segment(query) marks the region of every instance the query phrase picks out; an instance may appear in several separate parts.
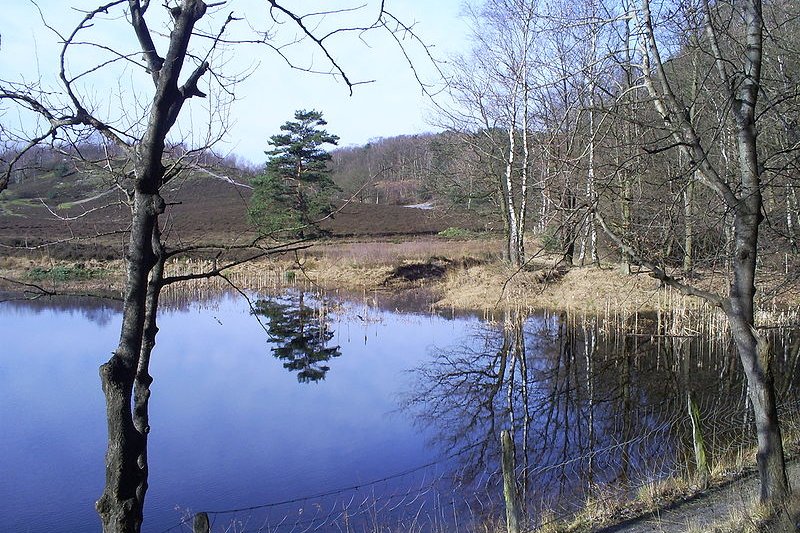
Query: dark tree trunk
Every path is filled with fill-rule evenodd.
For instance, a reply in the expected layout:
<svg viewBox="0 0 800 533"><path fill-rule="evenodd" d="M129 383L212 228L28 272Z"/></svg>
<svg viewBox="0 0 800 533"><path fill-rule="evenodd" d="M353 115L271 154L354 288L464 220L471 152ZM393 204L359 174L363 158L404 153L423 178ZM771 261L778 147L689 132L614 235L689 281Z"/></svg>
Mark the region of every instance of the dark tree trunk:
<svg viewBox="0 0 800 533"><path fill-rule="evenodd" d="M126 256L127 278L123 302L123 318L119 344L109 361L100 367L101 382L106 401L108 444L106 455L106 482L104 490L96 505L105 532L135 533L141 529L145 497L148 485L147 441L149 430L148 404L152 379L149 373L149 362L158 329L156 323L159 294L162 287L165 254L162 246L158 219L165 210L165 203L159 194L160 187L166 182L163 162L166 136L175 123L185 101L194 96L205 96L197 88L197 82L209 67L207 63L198 64L181 87L178 83L194 25L205 14L206 6L201 0L184 0L170 10L174 22L165 59L158 55L143 17L148 4L141 4L139 0L129 0L130 18L155 85L146 132L137 146L134 161L135 177L130 237Z"/></svg>
<svg viewBox="0 0 800 533"><path fill-rule="evenodd" d="M786 474L782 436L778 419L777 405L770 365L770 356L768 344L751 332L743 331L734 335L747 378L748 386L748 395L753 407L757 436L757 463L761 484L760 499L762 503L781 503L789 494L789 486Z"/></svg>
<svg viewBox="0 0 800 533"><path fill-rule="evenodd" d="M574 262L575 248L575 244L578 236L577 225L574 220L577 201L575 194L568 183L563 193L562 200L562 206L568 213L566 217L562 219L562 226L564 234L563 242L562 246L564 251L563 262L569 267L573 266Z"/></svg>
<svg viewBox="0 0 800 533"><path fill-rule="evenodd" d="M757 460L761 482L761 503L780 503L789 495L781 433L779 426L774 387L770 370L769 346L758 334L754 326L755 281L758 247L759 227L763 218L762 211L763 204L757 146L756 105L759 92L763 45L762 40L763 25L761 0L751 0L744 3L742 9L746 34L746 44L743 77L732 105L735 119L741 188L739 200L734 209L734 246L732 262L733 275L728 305L726 310L746 377L756 425L758 444Z"/></svg>
<svg viewBox="0 0 800 533"><path fill-rule="evenodd" d="M158 215L164 210L164 201L156 194L136 193L134 203L134 222L129 243L127 281L123 307L123 322L119 344L109 361L100 367L101 382L106 401L108 432L108 448L106 454L106 483L104 491L96 506L106 532L137 532L141 527L145 494L147 489L147 436L149 431L147 404L151 379L148 372L149 356L155 342L156 327L155 322L163 259L156 255L153 244L157 241L160 253L160 239L157 223Z"/></svg>
<svg viewBox="0 0 800 533"><path fill-rule="evenodd" d="M789 493L781 431L779 425L774 385L770 366L771 360L770 346L754 328L754 303L756 259L761 202L760 190L755 186L751 195L744 200L735 216L735 248L733 262L733 279L730 291L730 305L725 308L748 385L748 395L753 408L758 442L757 462L761 483L760 499L764 503L777 503L785 499Z"/></svg>

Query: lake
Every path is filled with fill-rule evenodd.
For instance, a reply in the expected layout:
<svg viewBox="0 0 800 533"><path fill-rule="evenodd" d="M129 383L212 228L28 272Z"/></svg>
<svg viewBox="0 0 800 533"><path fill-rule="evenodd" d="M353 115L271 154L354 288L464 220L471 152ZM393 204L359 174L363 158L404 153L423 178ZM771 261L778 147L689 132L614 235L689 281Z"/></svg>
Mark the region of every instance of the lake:
<svg viewBox="0 0 800 533"><path fill-rule="evenodd" d="M167 300L159 319L160 330L150 369L154 379L150 404L149 481L143 531L190 531L183 523L196 511L209 511L216 531L372 531L387 527L418 531L461 530L503 511L498 436L501 429L514 428L519 481L532 517L545 507L571 512L600 485L627 491L686 467L689 429L685 394L690 391L704 414L710 444L722 454L743 453L752 434L741 375L729 341L708 330L681 336L667 335L662 317L624 317L609 328L609 319L538 313L502 312L493 317L451 316L383 309L370 299L346 300L293 293L251 302L228 293L203 301ZM105 421L98 369L116 345L121 315L112 304L82 300L0 303L0 336L6 345L0 360L0 462L0 513L3 530L40 532L101 530L93 505L104 483ZM797 333L788 331L777 336L781 396L791 399L796 389Z"/></svg>

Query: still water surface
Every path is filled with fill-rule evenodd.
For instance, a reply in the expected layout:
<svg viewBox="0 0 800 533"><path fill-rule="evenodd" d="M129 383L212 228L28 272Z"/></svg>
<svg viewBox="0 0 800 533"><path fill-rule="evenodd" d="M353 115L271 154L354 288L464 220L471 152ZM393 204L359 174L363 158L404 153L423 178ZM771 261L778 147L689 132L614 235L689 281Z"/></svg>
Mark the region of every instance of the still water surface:
<svg viewBox="0 0 800 533"><path fill-rule="evenodd" d="M753 433L741 374L731 343L708 314L683 320L682 327L664 317L571 317L564 314L499 313L493 320L383 310L363 302L344 302L292 293L250 304L236 295L163 307L150 372L155 377L150 404L149 476L144 531L188 531L180 522L195 511L240 511L211 514L216 531L370 531L386 525L402 531L470 530L469 525L503 513L498 438L501 429L513 429L520 489L532 522L540 521L542 507L570 513L597 490L635 493L638 486L690 466L691 428L685 409L690 391L700 407L712 462L746 451ZM94 302L0 303L0 337L5 345L0 358L0 530L40 532L100 530L92 504L102 491L105 442L104 406L97 370L116 344L121 316L117 310ZM800 335L795 330L772 330L779 396L796 413Z"/></svg>
<svg viewBox="0 0 800 533"><path fill-rule="evenodd" d="M435 347L462 335L476 319L446 319L435 315L391 313L352 303L327 316L333 336L329 343L340 347L342 354L326 364L331 368L320 382L302 383L272 355L268 336L243 299L226 295L215 301L162 310L159 321L160 331L151 366L154 381L151 400L150 473L145 515L145 531L160 531L179 522L186 510L229 509L306 496L345 486L360 484L434 460L442 452L427 446L428 437L414 423L409 414L398 412L398 397L407 390L411 376L405 372L424 361ZM0 471L0 511L2 530L40 532L100 530L93 503L103 490L105 438L104 405L97 371L117 342L121 317L114 308L87 304L52 306L5 303L0 306L0 337L4 344L0 364Z"/></svg>

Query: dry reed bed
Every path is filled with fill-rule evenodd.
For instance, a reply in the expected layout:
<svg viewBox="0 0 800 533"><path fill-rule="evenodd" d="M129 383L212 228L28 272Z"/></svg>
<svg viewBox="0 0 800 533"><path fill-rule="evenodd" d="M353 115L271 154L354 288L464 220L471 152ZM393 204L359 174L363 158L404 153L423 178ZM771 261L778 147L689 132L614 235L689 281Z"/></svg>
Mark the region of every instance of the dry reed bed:
<svg viewBox="0 0 800 533"><path fill-rule="evenodd" d="M362 293L411 290L424 287L436 293L434 307L439 310L482 311L489 318L506 308L562 310L601 316L612 326L640 313L656 312L659 330L676 335L708 334L726 329L724 316L698 300L661 286L646 274L626 275L613 265L598 267L575 267L550 279L558 257L541 254L524 270L512 269L498 258L496 251L501 248L498 240L486 239L451 241L431 237L412 241L324 242L309 249L243 264L224 271L225 278L217 277L165 289L170 294L181 292L203 295L215 291L233 289L273 292L291 286ZM77 292L120 292L124 278L122 261L88 261L85 266L105 273L97 278L57 283L46 280L40 283L46 290ZM395 268L403 264L420 263L444 257L454 263L443 278L426 280L389 288L385 283ZM760 306L756 322L762 326L800 324L797 302L773 300ZM31 268L67 264L42 257L38 259L3 258L0 262L0 276L24 281ZM215 265L211 260L177 259L167 262L166 271L167 276L194 274L211 271ZM706 289L725 287L721 276L706 276L697 281ZM14 290L13 284L6 284L7 290Z"/></svg>
<svg viewBox="0 0 800 533"><path fill-rule="evenodd" d="M388 288L384 283L399 260L380 260L378 254L373 255L371 265L352 257L346 249L337 255L317 254L267 260L239 266L225 272L225 276L169 287L166 294L185 294L191 298L203 300L223 290L237 290L261 293L274 293L293 287L309 290L367 296L384 295L393 291L433 290L431 311L480 311L487 321L501 320L508 307L524 311L547 310L558 313L564 312L577 319L597 321L599 333L624 331L629 334L708 338L715 343L729 343L728 321L723 313L696 298L687 297L668 287L661 287L646 275L625 275L612 268L581 267L570 270L559 281L543 283L537 280L536 272L516 271L500 263L485 263L449 271L443 280L411 283L400 289ZM757 328L796 327L800 322L800 307L783 308L774 304L758 310L756 318ZM212 262L180 260L167 265L167 275L182 275L211 270Z"/></svg>

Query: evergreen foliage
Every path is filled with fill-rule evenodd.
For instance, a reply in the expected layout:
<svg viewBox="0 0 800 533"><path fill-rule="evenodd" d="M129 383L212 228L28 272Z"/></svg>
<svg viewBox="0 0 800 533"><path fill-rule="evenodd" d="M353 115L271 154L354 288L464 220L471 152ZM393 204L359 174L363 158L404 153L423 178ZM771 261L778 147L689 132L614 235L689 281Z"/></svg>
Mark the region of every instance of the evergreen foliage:
<svg viewBox="0 0 800 533"><path fill-rule="evenodd" d="M269 319L268 332L270 339L275 345L272 350L274 356L283 361L284 368L297 373L297 380L304 383L322 381L331 367L323 363L341 355L340 347L327 345L334 335L324 319L315 308L306 305L302 293L281 299L261 300L256 302L254 312Z"/></svg>
<svg viewBox="0 0 800 533"><path fill-rule="evenodd" d="M339 137L322 129L327 123L319 111L297 110L294 115L295 121L288 121L280 128L283 133L271 136L269 143L274 148L265 152L269 158L264 173L253 181L254 189L249 212L251 222L263 233L278 236L305 237L317 235L321 231L315 226L318 221L332 212L331 193L337 188L329 176L328 162L332 156L322 148L325 144L337 145Z"/></svg>

